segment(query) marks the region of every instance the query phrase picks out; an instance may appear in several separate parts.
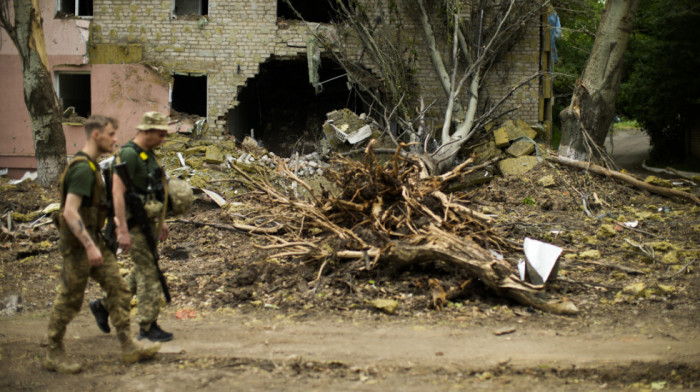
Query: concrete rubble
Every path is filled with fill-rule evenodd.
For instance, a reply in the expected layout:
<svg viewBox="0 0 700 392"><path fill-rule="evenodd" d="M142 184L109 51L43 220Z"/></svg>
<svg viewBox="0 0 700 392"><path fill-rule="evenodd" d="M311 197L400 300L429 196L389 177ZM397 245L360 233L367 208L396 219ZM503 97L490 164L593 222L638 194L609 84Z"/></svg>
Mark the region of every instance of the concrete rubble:
<svg viewBox="0 0 700 392"><path fill-rule="evenodd" d="M474 149L472 154L476 156L476 163L485 162L498 155L505 153L506 157L500 160L496 165L498 169L504 176L522 174L531 170L541 161L539 154L540 147L536 144L541 136L539 132L522 120L517 119L507 121L500 126L495 128L491 133L492 139L490 138L484 143Z"/></svg>
<svg viewBox="0 0 700 392"><path fill-rule="evenodd" d="M235 182L233 166L252 174L259 172L284 181L282 166L301 178L321 177L329 167L328 157L331 152L344 153L361 150L368 140L373 138L381 141L381 129L373 120L364 114L358 115L348 109L342 109L327 113L327 119L323 126L325 137L319 144L319 149L315 152L303 155L295 152L291 157L281 157L259 145L255 139L248 137L238 144L232 136L215 142L201 140L193 130L193 125L178 127L181 131L171 135L157 151L168 175L186 180L195 188L205 189L218 193L225 199L235 198L242 190L239 182ZM504 175L521 174L531 170L539 163L538 148L535 141L540 134L522 120L509 120L491 131L492 138L473 148L473 155L477 157L477 164L499 155L507 156L494 165L473 173L463 179L462 186L477 185L490 181L498 170ZM291 189L296 190L296 184L290 183Z"/></svg>

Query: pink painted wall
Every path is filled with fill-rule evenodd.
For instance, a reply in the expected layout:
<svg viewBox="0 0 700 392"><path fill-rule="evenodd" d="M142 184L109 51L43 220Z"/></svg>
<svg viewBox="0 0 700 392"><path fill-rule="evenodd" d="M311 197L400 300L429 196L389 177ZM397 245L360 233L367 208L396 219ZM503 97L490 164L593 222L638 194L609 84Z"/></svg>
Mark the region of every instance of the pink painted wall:
<svg viewBox="0 0 700 392"><path fill-rule="evenodd" d="M143 65L137 64L97 64L92 66L91 79L92 112L107 115L119 120L118 144L122 144L131 138L137 133L135 127L140 123L143 113L150 111L157 111L169 115L169 88L168 81L162 78L158 73Z"/></svg>
<svg viewBox="0 0 700 392"><path fill-rule="evenodd" d="M135 135L135 128L144 112L153 110L168 114L169 110L169 83L144 65L89 65L86 53L90 20L81 19L54 19L55 0L40 0L49 65L53 76L55 71L90 72L91 78L92 113L112 116L120 120L119 144L123 144ZM23 83L20 60L12 42L3 30L0 35L0 120L0 168L9 168L9 177L20 177L25 171L36 169L30 119L23 98ZM82 147L85 140L83 127L64 125L67 153L72 155Z"/></svg>

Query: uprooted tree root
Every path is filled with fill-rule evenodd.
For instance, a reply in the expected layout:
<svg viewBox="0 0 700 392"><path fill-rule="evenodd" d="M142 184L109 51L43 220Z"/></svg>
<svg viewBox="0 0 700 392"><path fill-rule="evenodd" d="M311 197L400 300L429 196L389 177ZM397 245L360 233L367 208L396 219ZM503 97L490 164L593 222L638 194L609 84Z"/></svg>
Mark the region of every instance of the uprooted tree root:
<svg viewBox="0 0 700 392"><path fill-rule="evenodd" d="M277 190L262 173L257 180L235 167L239 174L253 187L265 193L276 206L285 208L303 227L287 231L297 236L292 242L279 236L269 236L271 244L262 247L278 252L270 257L294 257L321 262L318 280L329 260L348 260L357 271L382 269L397 270L428 261L442 261L479 279L497 294L511 298L522 304L558 314L576 314L578 310L573 303L565 300L544 300L544 286L535 286L521 280L512 272L513 268L507 261L495 257L485 248L510 249L508 242L498 237L490 227L490 218L467 208L457 197L441 192L449 181L469 173L467 161L450 172L437 177L420 178L422 169L419 161L399 154L400 147L389 162L380 165L373 152L374 141L366 149L364 163L337 156L333 162L333 170L327 171L327 177L338 191L336 196L331 190L316 191L283 166L282 172L309 192L308 200L294 199Z"/></svg>

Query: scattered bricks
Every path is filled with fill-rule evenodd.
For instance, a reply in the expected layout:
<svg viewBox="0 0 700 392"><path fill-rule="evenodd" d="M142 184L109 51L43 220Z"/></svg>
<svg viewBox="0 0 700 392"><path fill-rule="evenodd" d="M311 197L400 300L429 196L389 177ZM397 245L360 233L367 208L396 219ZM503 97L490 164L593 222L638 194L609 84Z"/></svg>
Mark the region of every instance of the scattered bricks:
<svg viewBox="0 0 700 392"><path fill-rule="evenodd" d="M538 161L536 157L532 156L522 156L517 158L510 158L502 160L498 163L498 167L501 172L504 176L509 175L515 175L522 174L529 171L537 165Z"/></svg>
<svg viewBox="0 0 700 392"><path fill-rule="evenodd" d="M528 141L522 140L514 143L505 151L512 156L517 158L522 156L529 155L535 150L535 145Z"/></svg>

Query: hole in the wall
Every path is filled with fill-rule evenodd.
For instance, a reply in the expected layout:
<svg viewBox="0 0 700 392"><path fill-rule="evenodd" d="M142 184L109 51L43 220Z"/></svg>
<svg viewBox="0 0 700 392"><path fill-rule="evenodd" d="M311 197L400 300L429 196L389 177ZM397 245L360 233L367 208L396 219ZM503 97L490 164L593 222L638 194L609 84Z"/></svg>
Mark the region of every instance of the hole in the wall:
<svg viewBox="0 0 700 392"><path fill-rule="evenodd" d="M330 23L335 15L331 3L333 2L326 0L291 0L290 2L295 10L301 14L301 19L310 22L326 23ZM277 16L281 18L296 20L300 19L298 15L294 11L287 3L285 0L277 0ZM347 6L347 0L343 1Z"/></svg>
<svg viewBox="0 0 700 392"><path fill-rule="evenodd" d="M171 107L174 111L203 117L207 117L207 77L203 76L177 75L173 75L172 100Z"/></svg>
<svg viewBox="0 0 700 392"><path fill-rule="evenodd" d="M250 136L253 128L254 137L269 150L281 156L289 156L295 152L306 154L318 149L318 142L323 136L322 126L326 119L326 113L346 107L360 114L364 107L354 90L349 90L344 70L328 59L322 59L319 71L319 79L323 84L323 91L317 95L309 82L306 56L289 60L272 59L260 65L260 72L253 78L248 80L246 86L239 89L237 97L238 105L229 111L227 118L227 130L240 141L246 136Z"/></svg>
<svg viewBox="0 0 700 392"><path fill-rule="evenodd" d="M57 3L57 16L61 15L68 16L93 16L93 0L59 0Z"/></svg>
<svg viewBox="0 0 700 392"><path fill-rule="evenodd" d="M174 0L173 7L173 11L174 15L180 16L189 15L208 15L208 0Z"/></svg>
<svg viewBox="0 0 700 392"><path fill-rule="evenodd" d="M88 117L91 113L91 81L89 73L72 73L60 72L55 75L56 83L56 91L63 110L73 107L77 116Z"/></svg>

